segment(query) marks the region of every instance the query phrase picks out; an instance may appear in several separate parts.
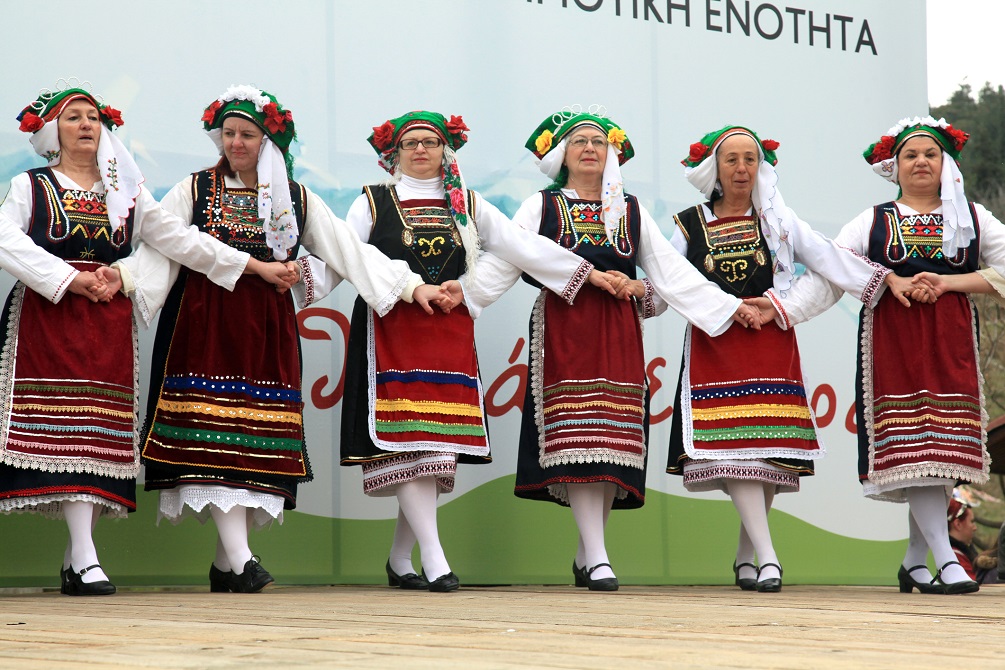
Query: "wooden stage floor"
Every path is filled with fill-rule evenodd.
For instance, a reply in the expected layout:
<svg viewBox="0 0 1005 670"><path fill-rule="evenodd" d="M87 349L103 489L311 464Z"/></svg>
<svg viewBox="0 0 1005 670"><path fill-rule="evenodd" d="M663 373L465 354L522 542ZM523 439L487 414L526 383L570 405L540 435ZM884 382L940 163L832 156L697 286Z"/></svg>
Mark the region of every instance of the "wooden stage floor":
<svg viewBox="0 0 1005 670"><path fill-rule="evenodd" d="M618 593L593 593L571 587L470 587L451 594L416 593L376 586L274 587L256 595L210 594L206 589L126 590L105 598L71 598L52 591L0 591L0 669L111 668L295 668L322 667L383 668L724 668L946 668L1005 668L1005 585L992 585L968 596L905 595L890 587L786 586L780 594L746 593L732 587L624 587Z"/></svg>

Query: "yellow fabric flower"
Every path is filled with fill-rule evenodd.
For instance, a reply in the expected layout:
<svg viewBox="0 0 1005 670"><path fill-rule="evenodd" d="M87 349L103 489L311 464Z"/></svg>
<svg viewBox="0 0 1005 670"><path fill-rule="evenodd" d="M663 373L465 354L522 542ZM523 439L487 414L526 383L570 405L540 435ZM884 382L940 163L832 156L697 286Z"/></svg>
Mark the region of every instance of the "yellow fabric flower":
<svg viewBox="0 0 1005 670"><path fill-rule="evenodd" d="M612 144L619 150L621 151L622 145L626 138L626 134L621 128L611 128L608 134L607 139L608 143Z"/></svg>
<svg viewBox="0 0 1005 670"><path fill-rule="evenodd" d="M549 151L552 145L553 135L552 131L545 129L535 141L535 145L539 154L543 155Z"/></svg>

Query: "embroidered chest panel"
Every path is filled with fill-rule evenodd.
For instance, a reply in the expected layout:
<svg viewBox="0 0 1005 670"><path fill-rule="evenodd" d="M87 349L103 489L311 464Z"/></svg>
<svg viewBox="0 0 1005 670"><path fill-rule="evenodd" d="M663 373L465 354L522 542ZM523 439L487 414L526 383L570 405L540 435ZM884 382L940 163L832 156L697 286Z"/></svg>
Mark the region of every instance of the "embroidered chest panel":
<svg viewBox="0 0 1005 670"><path fill-rule="evenodd" d="M105 194L82 189L63 189L48 169L33 171L32 177L33 201L33 215L29 236L40 246L63 259L110 263L129 254L131 250L129 242L133 216L132 211L126 222L113 233L108 219L105 198Z"/></svg>
<svg viewBox="0 0 1005 670"><path fill-rule="evenodd" d="M726 217L707 222L702 215L702 223L706 252L703 263L706 273L713 274L739 292L743 290L756 271L768 265L768 253L758 220L753 217Z"/></svg>
<svg viewBox="0 0 1005 670"><path fill-rule="evenodd" d="M893 202L876 207L870 241L870 258L894 270L899 275L906 276L922 271L946 272L947 268L957 272L975 271L977 267L979 231L974 218L974 224L978 234L969 247L959 250L954 258L946 258L943 252L943 219L941 214L924 214L902 215ZM970 211L966 215L973 216Z"/></svg>
<svg viewBox="0 0 1005 670"><path fill-rule="evenodd" d="M443 270L462 246L461 238L455 223L446 206L446 201L414 200L399 201L395 192L391 191L402 221L401 244L411 255L414 263L418 264L433 283L437 283Z"/></svg>
<svg viewBox="0 0 1005 670"><path fill-rule="evenodd" d="M603 207L601 202L595 201L572 200L559 193L555 199L559 221L559 234L558 243L574 252L578 252L581 245L608 249L623 257L634 257L634 244L628 232L627 216L621 218L615 237L613 246L607 236L602 217Z"/></svg>
<svg viewBox="0 0 1005 670"><path fill-rule="evenodd" d="M259 260L267 262L273 259L272 251L267 246L263 223L258 214L258 190L246 188L225 188L225 179L214 170L205 172L196 174L193 183L193 224L227 245L244 252ZM294 199L294 208L301 198L291 182L291 195ZM298 246L291 249L290 258L296 258ZM303 212L297 211L298 221L304 222Z"/></svg>

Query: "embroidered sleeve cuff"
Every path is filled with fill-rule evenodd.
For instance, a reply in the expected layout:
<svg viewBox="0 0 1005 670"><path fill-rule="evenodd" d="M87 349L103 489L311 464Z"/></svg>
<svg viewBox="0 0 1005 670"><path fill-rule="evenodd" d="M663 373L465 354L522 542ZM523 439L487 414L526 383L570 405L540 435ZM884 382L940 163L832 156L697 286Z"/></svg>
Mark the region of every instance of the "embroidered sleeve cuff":
<svg viewBox="0 0 1005 670"><path fill-rule="evenodd" d="M588 261L584 260L576 270L560 296L570 305L572 305L575 297L586 282L590 274L594 268L593 264Z"/></svg>
<svg viewBox="0 0 1005 670"><path fill-rule="evenodd" d="M307 257L302 257L296 261L300 271L300 281L303 285L304 289L304 296L300 307L304 308L315 303L315 282L313 273Z"/></svg>
<svg viewBox="0 0 1005 670"><path fill-rule="evenodd" d="M772 303L777 313L776 321L783 330L787 330L791 328L792 324L786 311L774 291L770 289L763 294L772 302Z"/></svg>
<svg viewBox="0 0 1005 670"><path fill-rule="evenodd" d="M122 284L121 291L126 297L131 297L136 288L135 283L129 270L123 263L116 261L110 267L118 271L119 273Z"/></svg>
<svg viewBox="0 0 1005 670"><path fill-rule="evenodd" d="M869 264L874 267L874 272L863 291L861 302L868 307L874 307L877 300L885 285L885 277L893 271L866 259Z"/></svg>
<svg viewBox="0 0 1005 670"><path fill-rule="evenodd" d="M642 299L642 314L643 318L651 318L656 316L656 307L654 299L655 292L655 288L648 278L644 278L642 281L645 287L645 293Z"/></svg>
<svg viewBox="0 0 1005 670"><path fill-rule="evenodd" d="M79 272L79 271L71 267L71 271L62 281L57 287L50 300L54 304L59 302L67 290L70 284Z"/></svg>

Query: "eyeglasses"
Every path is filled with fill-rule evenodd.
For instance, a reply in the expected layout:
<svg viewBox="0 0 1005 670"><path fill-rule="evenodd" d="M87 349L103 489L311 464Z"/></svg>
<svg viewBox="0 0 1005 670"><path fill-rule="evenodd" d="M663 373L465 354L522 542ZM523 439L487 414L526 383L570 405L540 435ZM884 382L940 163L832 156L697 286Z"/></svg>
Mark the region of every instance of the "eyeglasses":
<svg viewBox="0 0 1005 670"><path fill-rule="evenodd" d="M579 149L584 149L588 144L592 144L595 150L599 151L603 150L607 143L606 138L596 137L589 139L585 137L578 137L568 142L569 146Z"/></svg>
<svg viewBox="0 0 1005 670"><path fill-rule="evenodd" d="M423 148L432 149L439 147L443 144L442 140L438 137L428 137L420 140L416 139L405 139L399 142L399 149L407 151L415 150L421 142Z"/></svg>

